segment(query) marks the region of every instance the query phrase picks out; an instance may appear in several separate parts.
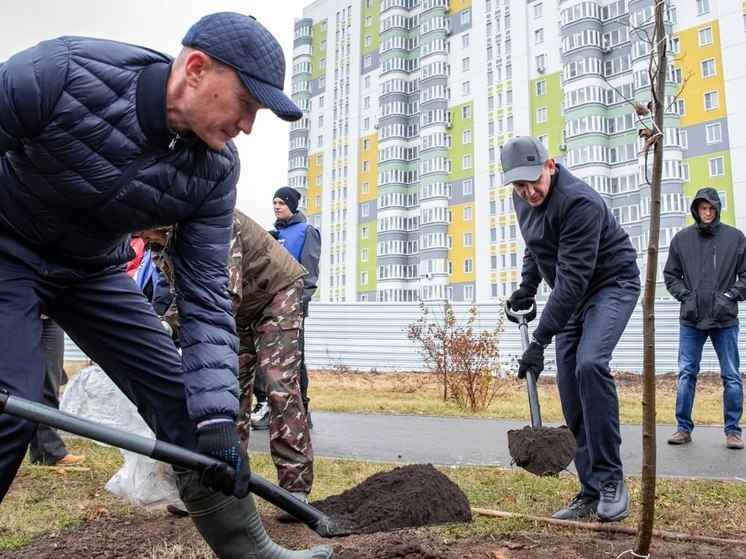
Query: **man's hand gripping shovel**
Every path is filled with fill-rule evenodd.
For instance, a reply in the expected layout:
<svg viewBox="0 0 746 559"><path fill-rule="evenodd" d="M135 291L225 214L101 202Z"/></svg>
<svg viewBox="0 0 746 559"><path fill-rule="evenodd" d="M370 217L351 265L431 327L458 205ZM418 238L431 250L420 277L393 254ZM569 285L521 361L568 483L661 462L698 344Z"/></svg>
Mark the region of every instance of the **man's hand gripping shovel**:
<svg viewBox="0 0 746 559"><path fill-rule="evenodd" d="M537 386L538 375L529 370L526 375L531 425L518 430L511 430L507 432L509 452L516 465L536 475L543 476L555 476L567 468L574 458L576 448L574 436L567 427L543 427L541 417ZM508 319L518 325L524 354L529 347L528 323L536 317L537 310L535 300L529 309L522 311L513 311L506 301L505 312Z"/></svg>

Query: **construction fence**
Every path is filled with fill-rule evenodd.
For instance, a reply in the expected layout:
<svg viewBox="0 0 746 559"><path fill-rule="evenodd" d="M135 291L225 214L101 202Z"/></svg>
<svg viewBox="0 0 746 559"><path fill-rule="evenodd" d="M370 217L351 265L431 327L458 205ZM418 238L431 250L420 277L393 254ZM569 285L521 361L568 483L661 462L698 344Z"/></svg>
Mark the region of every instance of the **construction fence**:
<svg viewBox="0 0 746 559"><path fill-rule="evenodd" d="M392 372L426 371L427 367L419 351L419 345L407 338L407 328L422 315L417 303L325 303L311 302L310 315L306 320L306 361L309 369ZM478 304L452 303L453 310L461 323L465 324L471 307L476 305L478 312L475 330L491 330L501 320L504 328L500 338L500 359L506 369L514 368L521 351L521 343L517 326L505 319L502 308L497 302ZM677 372L678 322L679 303L672 300L658 300L655 305L656 341L656 374ZM641 373L643 364L642 309L639 304L614 354L612 365L613 370ZM716 355L708 341L703 352L702 371L719 371ZM86 361L85 354L71 341L66 338L66 361ZM547 350L547 374L554 374L553 349L551 344ZM432 317L442 317L442 302L429 303ZM746 355L746 344L741 336L739 343L742 355Z"/></svg>

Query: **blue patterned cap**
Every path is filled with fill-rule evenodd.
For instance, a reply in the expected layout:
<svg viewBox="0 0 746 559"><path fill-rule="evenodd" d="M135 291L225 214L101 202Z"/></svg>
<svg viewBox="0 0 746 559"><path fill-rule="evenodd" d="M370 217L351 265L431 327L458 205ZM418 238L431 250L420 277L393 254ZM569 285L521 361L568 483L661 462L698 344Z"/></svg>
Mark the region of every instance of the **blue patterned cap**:
<svg viewBox="0 0 746 559"><path fill-rule="evenodd" d="M190 28L182 40L182 45L199 50L235 69L247 89L260 102L285 121L296 121L302 117L302 111L283 91L285 72L285 62L283 50L274 36L253 17L231 12L220 12L205 16Z"/></svg>

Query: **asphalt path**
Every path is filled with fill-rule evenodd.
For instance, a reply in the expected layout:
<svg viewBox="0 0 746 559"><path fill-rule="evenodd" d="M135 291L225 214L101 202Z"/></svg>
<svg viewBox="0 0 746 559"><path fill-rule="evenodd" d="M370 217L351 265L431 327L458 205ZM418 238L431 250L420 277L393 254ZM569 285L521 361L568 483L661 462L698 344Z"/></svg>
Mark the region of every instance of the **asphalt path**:
<svg viewBox="0 0 746 559"><path fill-rule="evenodd" d="M314 427L311 433L315 456L366 461L445 466L479 465L512 468L508 450L507 432L512 429L519 429L527 425L526 421L378 414L338 413L314 411L312 415ZM657 426L657 476L663 477L726 479L746 479L746 450L734 450L725 448L725 436L721 427L698 427L694 429L692 442L682 446L668 445L665 440L675 431L674 425ZM642 463L642 434L640 425L622 425L622 458L626 476L640 475ZM250 437L250 449L258 451L269 452L269 432L252 430Z"/></svg>

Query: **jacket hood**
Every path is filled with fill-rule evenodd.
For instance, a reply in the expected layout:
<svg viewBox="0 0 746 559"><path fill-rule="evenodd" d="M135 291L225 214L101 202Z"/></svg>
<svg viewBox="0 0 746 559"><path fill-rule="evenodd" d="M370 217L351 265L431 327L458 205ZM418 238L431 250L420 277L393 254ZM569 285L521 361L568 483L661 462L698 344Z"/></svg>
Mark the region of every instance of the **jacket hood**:
<svg viewBox="0 0 746 559"><path fill-rule="evenodd" d="M307 222L306 216L304 215L302 211L298 210L287 220L283 220L277 219L274 224L274 227L277 229L290 226L296 223L303 223Z"/></svg>
<svg viewBox="0 0 746 559"><path fill-rule="evenodd" d="M701 201L706 201L715 207L717 214L715 219L712 223L713 226L720 221L721 203L718 193L714 188L707 187L699 190L694 198L690 207L690 210L696 224L700 226L701 224L698 213L698 206Z"/></svg>

